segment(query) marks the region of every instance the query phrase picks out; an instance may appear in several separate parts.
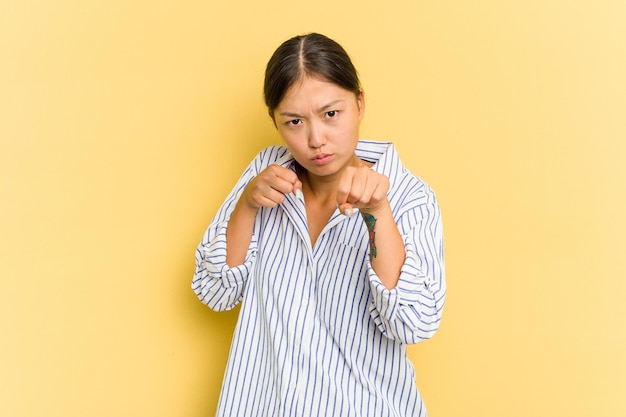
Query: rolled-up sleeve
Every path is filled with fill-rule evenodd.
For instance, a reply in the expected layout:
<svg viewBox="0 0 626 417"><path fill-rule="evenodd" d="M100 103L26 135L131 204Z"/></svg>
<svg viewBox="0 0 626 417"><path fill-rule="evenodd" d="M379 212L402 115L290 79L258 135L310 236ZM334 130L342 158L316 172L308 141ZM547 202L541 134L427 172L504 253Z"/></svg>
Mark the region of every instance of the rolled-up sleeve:
<svg viewBox="0 0 626 417"><path fill-rule="evenodd" d="M192 289L204 304L217 311L224 311L234 308L242 299L247 280L256 258L257 250L257 236L254 232L243 264L230 267L226 262L226 232L230 217L244 189L263 167L264 158L267 159L266 152L261 152L250 164L244 172L221 206L205 232L200 243L197 248L195 257L196 261L196 267L192 282Z"/></svg>
<svg viewBox="0 0 626 417"><path fill-rule="evenodd" d="M438 205L432 201L415 209L417 221L412 223L409 230L400 229L404 240L406 255L397 286L390 290L386 288L370 265L368 265L368 274L372 296L372 302L370 306L370 313L379 330L387 337L404 343L413 344L430 338L438 330L445 301L446 292L441 217Z"/></svg>
<svg viewBox="0 0 626 417"><path fill-rule="evenodd" d="M221 311L230 310L241 301L246 282L256 258L257 248L257 241L254 233L244 261L240 266L229 267L226 262L226 238L227 222L222 222L208 228L196 252L196 269L192 283L192 288L201 301L215 311Z"/></svg>

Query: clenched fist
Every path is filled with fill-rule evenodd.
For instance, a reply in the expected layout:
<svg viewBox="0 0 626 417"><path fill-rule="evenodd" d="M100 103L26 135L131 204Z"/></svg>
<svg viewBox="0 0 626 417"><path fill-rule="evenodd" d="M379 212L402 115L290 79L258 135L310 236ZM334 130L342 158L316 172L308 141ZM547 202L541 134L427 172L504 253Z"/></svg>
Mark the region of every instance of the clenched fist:
<svg viewBox="0 0 626 417"><path fill-rule="evenodd" d="M302 184L294 172L286 168L274 164L269 166L256 176L246 187L241 197L250 208L273 207L283 202L286 194L290 193L301 194Z"/></svg>
<svg viewBox="0 0 626 417"><path fill-rule="evenodd" d="M387 192L390 186L388 178L384 175L372 170L367 167L347 167L340 179L337 191L337 202L340 212L350 215L353 208L357 208L363 212L374 212L380 209L387 201Z"/></svg>

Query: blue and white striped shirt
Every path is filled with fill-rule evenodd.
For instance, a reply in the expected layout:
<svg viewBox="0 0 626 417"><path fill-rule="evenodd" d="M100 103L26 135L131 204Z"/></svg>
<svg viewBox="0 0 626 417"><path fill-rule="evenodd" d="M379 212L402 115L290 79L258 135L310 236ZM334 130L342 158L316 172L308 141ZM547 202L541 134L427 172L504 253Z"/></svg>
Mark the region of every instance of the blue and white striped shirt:
<svg viewBox="0 0 626 417"><path fill-rule="evenodd" d="M369 241L367 229L360 215L347 217L335 211L313 248L310 243L304 203L290 194L275 208L260 208L256 219L251 243L243 265L227 267L225 234L229 218L241 193L249 181L269 165L274 163L294 170L294 160L286 147L274 146L262 150L248 167L211 222L196 252L196 270L191 286L202 302L217 311L227 310L242 302L224 378L217 415L226 417L291 416L426 416L424 404L416 386L414 369L406 354L406 345L430 338L438 328L445 299L445 288L441 216L434 193L425 183L404 168L392 144L360 140L356 152L361 159L376 163L372 168L390 179L388 196L397 225L405 243L406 259L396 288L388 291L376 275L369 261Z"/></svg>

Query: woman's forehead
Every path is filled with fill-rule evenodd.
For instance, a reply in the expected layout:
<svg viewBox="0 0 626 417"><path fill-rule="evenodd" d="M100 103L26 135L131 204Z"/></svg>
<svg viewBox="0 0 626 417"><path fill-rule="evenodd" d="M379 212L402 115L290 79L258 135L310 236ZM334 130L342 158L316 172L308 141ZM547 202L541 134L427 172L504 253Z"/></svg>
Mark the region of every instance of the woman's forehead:
<svg viewBox="0 0 626 417"><path fill-rule="evenodd" d="M310 104L322 106L332 101L342 100L351 95L351 92L338 85L328 81L312 77L304 77L290 86L278 107L282 108L286 106L302 104Z"/></svg>

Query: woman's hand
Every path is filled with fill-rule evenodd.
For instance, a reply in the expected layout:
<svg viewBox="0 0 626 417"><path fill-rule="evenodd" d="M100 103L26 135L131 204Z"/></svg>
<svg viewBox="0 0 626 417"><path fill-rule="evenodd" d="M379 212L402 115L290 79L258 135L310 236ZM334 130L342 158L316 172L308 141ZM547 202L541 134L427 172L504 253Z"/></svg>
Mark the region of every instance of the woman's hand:
<svg viewBox="0 0 626 417"><path fill-rule="evenodd" d="M249 208L256 209L263 207L274 207L284 201L286 194L291 193L301 196L302 185L295 172L275 164L269 166L255 177L247 186L242 194L241 199Z"/></svg>
<svg viewBox="0 0 626 417"><path fill-rule="evenodd" d="M370 213L377 212L387 204L387 195L390 185L387 177L367 167L347 167L340 179L337 191L337 202L340 212L348 215L352 215L352 209L356 207L363 212Z"/></svg>
<svg viewBox="0 0 626 417"><path fill-rule="evenodd" d="M251 240L255 217L260 207L274 207L285 200L285 194L292 193L301 196L302 184L294 172L286 168L274 164L269 166L255 177L245 188L237 203L229 220L226 235L227 246L226 263L231 267L243 264Z"/></svg>

